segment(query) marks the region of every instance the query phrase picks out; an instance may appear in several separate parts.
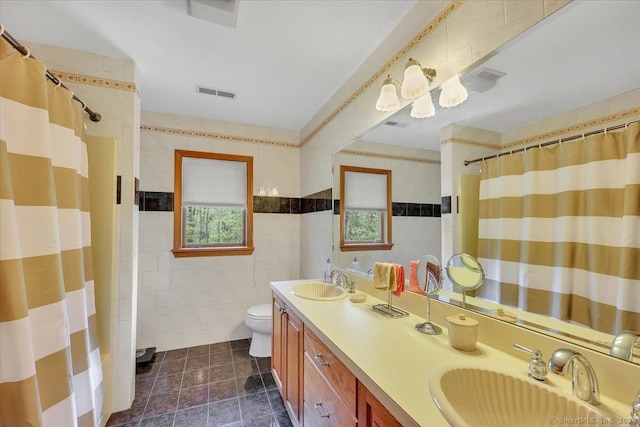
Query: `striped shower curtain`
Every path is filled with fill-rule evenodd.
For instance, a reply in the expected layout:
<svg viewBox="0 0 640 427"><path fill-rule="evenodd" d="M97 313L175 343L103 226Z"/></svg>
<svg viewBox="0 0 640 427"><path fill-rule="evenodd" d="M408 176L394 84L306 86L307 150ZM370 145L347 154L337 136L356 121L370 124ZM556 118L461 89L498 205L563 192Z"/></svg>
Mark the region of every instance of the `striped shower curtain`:
<svg viewBox="0 0 640 427"><path fill-rule="evenodd" d="M620 132L593 135L579 140L543 148L536 148L486 161L483 165L480 187L479 256L488 278L498 282L498 289L492 299L532 312L545 314L611 334L626 330L640 331L640 123L632 123Z"/></svg>
<svg viewBox="0 0 640 427"><path fill-rule="evenodd" d="M0 426L96 426L102 417L103 384L99 350L97 342L90 234L87 151L84 136L83 111L67 89L57 87L45 78L45 65L33 59L24 58L2 39L0 43L0 375Z"/></svg>

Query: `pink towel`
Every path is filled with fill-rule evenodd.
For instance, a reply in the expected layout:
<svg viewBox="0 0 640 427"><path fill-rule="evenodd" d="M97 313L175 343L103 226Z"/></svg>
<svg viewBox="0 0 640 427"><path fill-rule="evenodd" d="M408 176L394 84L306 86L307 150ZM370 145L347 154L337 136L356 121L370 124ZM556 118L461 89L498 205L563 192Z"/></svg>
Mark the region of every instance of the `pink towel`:
<svg viewBox="0 0 640 427"><path fill-rule="evenodd" d="M396 296L400 296L400 294L404 291L405 287L405 271L403 266L399 264L396 264L396 281L397 285L395 290L392 291L392 294Z"/></svg>
<svg viewBox="0 0 640 427"><path fill-rule="evenodd" d="M419 261L410 261L410 285L409 290L422 295L426 295L426 293L420 288L418 280L417 272Z"/></svg>

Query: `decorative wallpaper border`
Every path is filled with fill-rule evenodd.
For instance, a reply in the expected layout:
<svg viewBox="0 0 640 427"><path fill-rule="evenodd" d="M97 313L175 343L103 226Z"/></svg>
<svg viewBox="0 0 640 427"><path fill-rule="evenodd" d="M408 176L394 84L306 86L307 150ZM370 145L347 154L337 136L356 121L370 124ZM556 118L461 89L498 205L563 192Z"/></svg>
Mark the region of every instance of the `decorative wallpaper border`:
<svg viewBox="0 0 640 427"><path fill-rule="evenodd" d="M366 152L350 150L341 150L339 153L351 155L379 158L385 159L406 161L440 165L442 161L434 159L427 159L415 157L403 156L388 154L383 154Z"/></svg>
<svg viewBox="0 0 640 427"><path fill-rule="evenodd" d="M280 141L276 141L264 139L238 136L208 132L172 128L156 126L141 125L140 127L141 131L178 135L202 138L214 139L255 144L262 144L296 149L301 147L298 144Z"/></svg>
<svg viewBox="0 0 640 427"><path fill-rule="evenodd" d="M70 82L115 89L119 89L140 94L135 84L136 83L109 79L92 76L52 70L49 70L55 77L64 82Z"/></svg>
<svg viewBox="0 0 640 427"><path fill-rule="evenodd" d="M399 51L358 89L334 111L326 118L308 135L302 140L300 145L303 146L315 136L341 113L345 109L350 105L364 92L390 70L390 68L394 65L410 51L428 35L441 25L450 15L461 7L467 0L454 0L417 35Z"/></svg>
<svg viewBox="0 0 640 427"><path fill-rule="evenodd" d="M544 140L560 137L561 135L569 133L576 134L589 128L636 116L640 116L640 107L625 111L594 119L584 122L566 127L519 140L501 146L500 149L506 149L530 143L541 142Z"/></svg>
<svg viewBox="0 0 640 427"><path fill-rule="evenodd" d="M480 147L498 150L504 148L497 144L484 143L482 142L471 140L455 138L448 138L448 139L441 141L441 145L445 145L451 143L455 143Z"/></svg>
<svg viewBox="0 0 640 427"><path fill-rule="evenodd" d="M451 138L441 141L441 146L450 143L455 143L481 147L498 150L503 150L516 147L527 144L538 142L542 142L547 140L561 137L563 135L570 134L575 135L590 128L622 120L626 118L631 118L636 116L640 116L640 107L601 117L580 123L563 128L557 129L547 132L522 139L503 145L484 143L476 141L456 138Z"/></svg>

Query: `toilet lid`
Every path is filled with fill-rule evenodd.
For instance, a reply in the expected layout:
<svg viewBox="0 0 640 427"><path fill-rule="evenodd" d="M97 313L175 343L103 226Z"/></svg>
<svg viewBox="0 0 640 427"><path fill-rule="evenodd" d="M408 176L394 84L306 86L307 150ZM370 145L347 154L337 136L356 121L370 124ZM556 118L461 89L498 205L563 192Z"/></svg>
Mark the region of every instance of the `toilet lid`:
<svg viewBox="0 0 640 427"><path fill-rule="evenodd" d="M272 311L271 304L262 304L251 307L246 311L248 315L254 318L272 318Z"/></svg>

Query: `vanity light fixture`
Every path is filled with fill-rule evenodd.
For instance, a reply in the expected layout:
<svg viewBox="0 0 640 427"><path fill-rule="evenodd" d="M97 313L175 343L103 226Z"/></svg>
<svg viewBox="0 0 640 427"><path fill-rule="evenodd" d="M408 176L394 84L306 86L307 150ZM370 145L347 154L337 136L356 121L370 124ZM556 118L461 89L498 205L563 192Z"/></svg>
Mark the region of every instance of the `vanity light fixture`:
<svg viewBox="0 0 640 427"><path fill-rule="evenodd" d="M465 101L468 97L468 93L465 87L461 83L458 74L456 74L442 84L439 100L439 106L448 108L456 106Z"/></svg>
<svg viewBox="0 0 640 427"><path fill-rule="evenodd" d="M403 98L414 100L410 115L414 118L427 118L435 115L435 109L430 90L430 86L436 75L436 70L431 68L423 68L417 60L409 58L404 70L404 78L401 84L389 74L384 81L376 105L378 111L387 112L397 110L400 106L400 101L397 92L397 86L400 86L400 92ZM442 84L439 103L443 107L452 107L460 104L468 98L468 92L461 83L457 74Z"/></svg>

